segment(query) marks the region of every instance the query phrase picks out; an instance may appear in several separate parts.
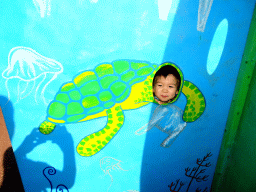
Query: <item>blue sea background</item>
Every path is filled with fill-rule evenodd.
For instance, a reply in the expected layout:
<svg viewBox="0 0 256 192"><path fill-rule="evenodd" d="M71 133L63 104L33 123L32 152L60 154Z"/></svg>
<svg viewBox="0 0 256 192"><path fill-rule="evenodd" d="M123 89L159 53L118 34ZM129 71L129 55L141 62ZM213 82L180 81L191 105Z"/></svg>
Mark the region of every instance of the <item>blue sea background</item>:
<svg viewBox="0 0 256 192"><path fill-rule="evenodd" d="M154 1L134 0L111 1L101 0L61 0L32 0L28 1L1 1L1 15L0 42L2 46L0 54L0 72L3 73L8 68L8 56L12 48L19 47L28 47L43 56L61 63L63 70L46 88L43 96L45 100L39 98L36 103L34 92L17 102L18 97L17 90L24 91L25 81L19 84L20 79L6 79L0 76L0 95L4 98L1 102L1 107L5 116L9 133L21 175L25 191L51 191L61 184L65 185L70 192L85 191L126 191L170 191L168 185L180 178L185 184L180 191L186 191L190 178L185 176L185 167L195 167L197 158L202 158L208 153L212 154L208 161L212 163L203 175L209 175L208 180L200 183L193 181L190 190L210 188L215 168L235 85L255 3L255 0L247 1L213 1L207 21L204 32L197 31L197 26L199 2L193 3L188 0L172 0L170 7L164 6L167 2L163 0ZM109 63L124 59L134 60L158 64L169 61L177 64L182 71L185 79L196 85L204 95L206 102L206 109L202 116L193 123L188 123L185 129L178 137L169 149L159 146L168 135L155 128L142 135L135 135L136 130L148 123L157 105L149 104L138 109L124 111L124 124L118 133L104 149L92 157L82 157L76 151L77 144L85 137L103 128L107 122L107 117L95 119L81 123L71 124L56 128L53 133L47 136L41 134L36 131L47 115L47 106L63 84L70 81L78 74L86 70L91 70L100 64ZM186 97L182 95L174 104L184 110L186 103ZM53 167L57 170L56 174L45 176L42 171L49 166ZM110 167L102 169L101 161L106 159L110 160ZM42 75L34 81L37 86L43 79ZM12 99L7 103L9 95Z"/></svg>

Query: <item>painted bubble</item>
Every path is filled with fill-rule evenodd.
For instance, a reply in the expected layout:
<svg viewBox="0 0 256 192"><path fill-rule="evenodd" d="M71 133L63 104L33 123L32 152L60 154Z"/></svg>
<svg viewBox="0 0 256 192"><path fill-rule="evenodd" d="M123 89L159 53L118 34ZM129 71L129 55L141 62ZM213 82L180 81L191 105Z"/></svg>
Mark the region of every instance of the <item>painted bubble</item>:
<svg viewBox="0 0 256 192"><path fill-rule="evenodd" d="M16 103L33 93L35 94L34 96L36 103L40 99L46 103L44 96L44 92L47 86L52 81L57 77L57 75L63 72L63 68L61 63L49 58L43 56L38 53L34 50L30 48L24 47L16 47L11 49L9 53L8 60L8 67L2 72L2 77L6 79L6 88L8 92L8 96L10 100L12 94L15 94L15 95ZM11 82L11 88L8 81L11 81L14 80L14 82ZM16 94L14 90L17 90Z"/></svg>
<svg viewBox="0 0 256 192"><path fill-rule="evenodd" d="M212 75L216 69L218 65L222 55L222 53L224 49L225 44L228 31L228 23L227 19L223 19L218 26L216 30L210 47L207 60L207 71L209 75Z"/></svg>

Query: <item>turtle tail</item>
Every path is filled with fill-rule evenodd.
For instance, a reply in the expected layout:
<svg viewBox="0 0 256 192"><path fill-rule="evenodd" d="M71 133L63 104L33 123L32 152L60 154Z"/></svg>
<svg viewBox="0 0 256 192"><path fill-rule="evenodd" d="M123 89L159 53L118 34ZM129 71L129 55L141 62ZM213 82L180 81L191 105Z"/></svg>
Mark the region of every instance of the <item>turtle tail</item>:
<svg viewBox="0 0 256 192"><path fill-rule="evenodd" d="M199 118L201 116L205 109L205 100L203 95L201 92L195 85L188 81L184 81L184 84L182 90L187 99L187 103L185 108L183 116L183 120L186 122L193 122Z"/></svg>

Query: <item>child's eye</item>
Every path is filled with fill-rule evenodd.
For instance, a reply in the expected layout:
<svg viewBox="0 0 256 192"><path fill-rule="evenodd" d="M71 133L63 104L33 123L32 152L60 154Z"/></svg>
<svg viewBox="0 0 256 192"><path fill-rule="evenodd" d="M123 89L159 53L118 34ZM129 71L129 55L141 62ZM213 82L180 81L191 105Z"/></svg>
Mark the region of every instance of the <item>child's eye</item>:
<svg viewBox="0 0 256 192"><path fill-rule="evenodd" d="M159 85L157 86L161 86L163 85Z"/></svg>

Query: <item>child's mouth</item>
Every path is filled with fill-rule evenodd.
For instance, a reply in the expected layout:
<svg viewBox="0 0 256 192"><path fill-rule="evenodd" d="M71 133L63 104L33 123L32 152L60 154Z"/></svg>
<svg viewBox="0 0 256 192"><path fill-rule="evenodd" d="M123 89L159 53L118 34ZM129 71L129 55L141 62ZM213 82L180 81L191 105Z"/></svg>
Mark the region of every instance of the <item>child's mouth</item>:
<svg viewBox="0 0 256 192"><path fill-rule="evenodd" d="M165 97L169 97L168 96L162 95L161 96L165 98Z"/></svg>

